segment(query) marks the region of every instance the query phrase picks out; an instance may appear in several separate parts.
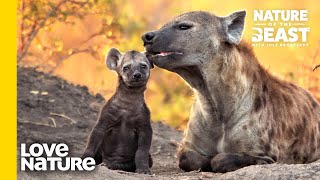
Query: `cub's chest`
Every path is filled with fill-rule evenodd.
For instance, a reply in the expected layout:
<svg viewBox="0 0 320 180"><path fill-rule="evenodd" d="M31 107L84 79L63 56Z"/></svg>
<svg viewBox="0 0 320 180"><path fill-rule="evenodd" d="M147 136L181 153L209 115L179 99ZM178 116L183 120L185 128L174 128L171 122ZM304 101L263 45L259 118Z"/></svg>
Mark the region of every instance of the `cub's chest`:
<svg viewBox="0 0 320 180"><path fill-rule="evenodd" d="M114 116L115 117L113 122L109 124L109 128L113 130L115 130L119 132L123 132L130 131L128 132L136 131L138 131L137 130L141 124L143 124L146 120L148 118L146 114L143 110L134 110L118 109L118 111L117 112L113 112L115 113Z"/></svg>
<svg viewBox="0 0 320 180"><path fill-rule="evenodd" d="M113 138L118 139L118 138L123 139L123 138L128 139L134 138L137 134L138 128L135 124L134 122L128 121L121 121L115 125L110 127L107 131L107 135Z"/></svg>
<svg viewBox="0 0 320 180"><path fill-rule="evenodd" d="M142 110L129 110L131 111L125 110L120 110L116 113L119 113L115 116L118 116L116 122L117 120L122 127L130 128L134 128L145 121L146 121L147 116L145 112Z"/></svg>

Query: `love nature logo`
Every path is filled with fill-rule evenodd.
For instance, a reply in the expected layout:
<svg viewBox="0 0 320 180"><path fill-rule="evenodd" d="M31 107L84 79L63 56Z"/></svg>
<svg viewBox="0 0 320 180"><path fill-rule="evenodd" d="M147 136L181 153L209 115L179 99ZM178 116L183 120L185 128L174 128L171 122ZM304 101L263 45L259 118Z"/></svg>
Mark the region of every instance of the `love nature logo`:
<svg viewBox="0 0 320 180"><path fill-rule="evenodd" d="M310 27L307 26L308 18L308 10L254 10L253 25L252 46L265 46L270 47L292 46L299 47L308 46L308 35L310 31Z"/></svg>
<svg viewBox="0 0 320 180"><path fill-rule="evenodd" d="M23 143L21 145L21 170L24 171L28 170L33 171L53 171L57 170L61 171L65 171L69 170L74 171L78 170L79 171L92 171L95 167L95 161L93 158L89 157L83 159L79 157L67 157L69 148L66 144L62 143L57 144L53 142L50 146L46 143L41 144L37 143L31 144L28 149L26 145L27 144Z"/></svg>

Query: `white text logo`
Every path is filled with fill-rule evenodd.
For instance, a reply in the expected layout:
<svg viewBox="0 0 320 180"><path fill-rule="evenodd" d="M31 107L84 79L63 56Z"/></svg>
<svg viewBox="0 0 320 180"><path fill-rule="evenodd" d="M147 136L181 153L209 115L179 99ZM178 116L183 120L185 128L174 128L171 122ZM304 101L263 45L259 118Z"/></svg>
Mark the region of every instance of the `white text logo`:
<svg viewBox="0 0 320 180"><path fill-rule="evenodd" d="M21 146L21 170L24 171L27 169L33 171L49 171L47 170L53 171L57 170L64 171L70 170L73 171L77 170L81 171L85 170L88 171L92 171L95 167L95 161L93 158L89 157L82 159L79 157L67 157L69 149L67 145L62 143L59 144L53 143L50 145L43 143L44 144L35 143L31 145L27 148L26 144L22 143Z"/></svg>
<svg viewBox="0 0 320 180"><path fill-rule="evenodd" d="M310 29L306 24L308 20L308 10L254 10L254 23L252 39L252 46L271 46L275 47L282 46L308 46L307 38L310 31Z"/></svg>

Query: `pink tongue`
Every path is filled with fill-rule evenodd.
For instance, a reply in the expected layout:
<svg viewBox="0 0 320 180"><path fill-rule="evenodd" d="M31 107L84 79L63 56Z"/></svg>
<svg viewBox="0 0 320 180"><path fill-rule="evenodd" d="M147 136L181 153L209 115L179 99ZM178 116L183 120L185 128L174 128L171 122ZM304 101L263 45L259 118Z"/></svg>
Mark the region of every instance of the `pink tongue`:
<svg viewBox="0 0 320 180"><path fill-rule="evenodd" d="M163 56L165 56L171 54L171 52L162 52L158 55Z"/></svg>

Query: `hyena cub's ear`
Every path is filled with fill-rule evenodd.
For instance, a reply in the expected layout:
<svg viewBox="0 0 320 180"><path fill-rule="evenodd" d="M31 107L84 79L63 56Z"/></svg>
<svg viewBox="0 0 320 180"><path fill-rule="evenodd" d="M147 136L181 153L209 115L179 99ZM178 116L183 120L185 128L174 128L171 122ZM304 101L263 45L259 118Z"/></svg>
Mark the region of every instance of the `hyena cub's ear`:
<svg viewBox="0 0 320 180"><path fill-rule="evenodd" d="M108 53L105 59L105 61L107 65L107 67L111 70L116 70L117 67L120 59L122 55L120 52L120 51L115 48L111 48Z"/></svg>
<svg viewBox="0 0 320 180"><path fill-rule="evenodd" d="M146 59L147 58L150 65L150 69L154 68L154 64L152 60L147 57L147 53L145 52L140 52L145 55Z"/></svg>
<svg viewBox="0 0 320 180"><path fill-rule="evenodd" d="M154 67L153 61L149 59L148 59L150 64L150 68L153 69Z"/></svg>
<svg viewBox="0 0 320 180"><path fill-rule="evenodd" d="M242 34L244 27L246 12L245 10L241 11L235 12L225 17L222 17L222 24L224 32L224 37L225 41L230 43L233 44L239 44L241 39Z"/></svg>

